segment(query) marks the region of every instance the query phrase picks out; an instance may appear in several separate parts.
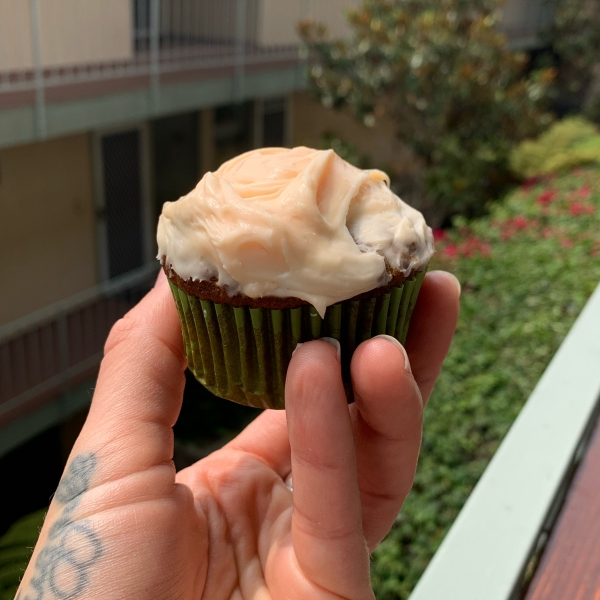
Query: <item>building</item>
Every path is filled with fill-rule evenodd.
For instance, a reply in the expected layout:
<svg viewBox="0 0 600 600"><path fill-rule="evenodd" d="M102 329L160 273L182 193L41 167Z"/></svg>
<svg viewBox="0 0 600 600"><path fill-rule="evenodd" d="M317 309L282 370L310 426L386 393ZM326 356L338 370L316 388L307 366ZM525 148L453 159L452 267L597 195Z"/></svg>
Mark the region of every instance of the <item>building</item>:
<svg viewBox="0 0 600 600"><path fill-rule="evenodd" d="M337 130L378 159L405 155L405 150L385 126L375 134L346 115L325 110L303 91L306 86L305 67L296 33L297 21L309 17L326 23L334 36L345 35L344 9L359 4L359 0L92 0L74 3L63 0L0 0L0 457L37 435L71 418L87 408L106 336L112 324L146 292L156 275L154 231L161 204L187 193L203 174L234 155L261 145L317 144L325 129ZM533 45L543 1L514 2L507 4L505 26L516 45Z"/></svg>

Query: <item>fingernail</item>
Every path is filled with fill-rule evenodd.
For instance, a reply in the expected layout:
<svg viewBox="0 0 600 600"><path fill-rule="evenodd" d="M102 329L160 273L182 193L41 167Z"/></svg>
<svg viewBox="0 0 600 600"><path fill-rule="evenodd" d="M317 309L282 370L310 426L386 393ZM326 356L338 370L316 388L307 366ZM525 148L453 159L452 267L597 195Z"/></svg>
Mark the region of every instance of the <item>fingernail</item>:
<svg viewBox="0 0 600 600"><path fill-rule="evenodd" d="M408 356L404 347L397 339L393 337L388 335L383 334L374 337L373 339L379 339L377 338L383 339L391 343L401 350L404 355L404 365L405 371L412 376L412 372Z"/></svg>
<svg viewBox="0 0 600 600"><path fill-rule="evenodd" d="M303 343L299 343L295 346L297 347L293 350L292 355L293 356L298 349L303 345Z"/></svg>
<svg viewBox="0 0 600 600"><path fill-rule="evenodd" d="M341 349L340 342L334 338L328 337L322 337L319 341L324 341L330 344L336 348L337 355L338 361L341 361Z"/></svg>
<svg viewBox="0 0 600 600"><path fill-rule="evenodd" d="M451 273L447 272L447 275L452 279L456 286L458 291L458 294L460 297L461 293L461 289L462 291L461 285L459 281L456 276Z"/></svg>

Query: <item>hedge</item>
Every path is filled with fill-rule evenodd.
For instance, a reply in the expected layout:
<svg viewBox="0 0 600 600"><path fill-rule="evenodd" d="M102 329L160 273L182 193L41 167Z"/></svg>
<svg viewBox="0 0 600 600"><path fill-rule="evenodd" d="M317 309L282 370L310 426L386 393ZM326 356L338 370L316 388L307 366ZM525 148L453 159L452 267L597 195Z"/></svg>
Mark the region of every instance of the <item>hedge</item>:
<svg viewBox="0 0 600 600"><path fill-rule="evenodd" d="M469 223L458 218L453 229L447 232L436 231L438 253L432 266L451 270L462 283L461 315L452 347L437 385L425 413L424 436L420 461L414 487L391 532L374 554L372 575L377 598L383 600L407 598L512 423L580 311L600 280L600 166L574 170L563 176L528 180L502 202L491 207L489 216Z"/></svg>

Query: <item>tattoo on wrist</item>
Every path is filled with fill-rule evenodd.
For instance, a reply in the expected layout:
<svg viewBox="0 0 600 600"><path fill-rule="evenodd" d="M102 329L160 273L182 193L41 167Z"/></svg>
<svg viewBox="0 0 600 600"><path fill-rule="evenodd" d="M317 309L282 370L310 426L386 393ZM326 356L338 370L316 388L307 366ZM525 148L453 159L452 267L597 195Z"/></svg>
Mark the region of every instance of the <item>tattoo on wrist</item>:
<svg viewBox="0 0 600 600"><path fill-rule="evenodd" d="M35 563L35 573L30 582L31 592L24 596L18 595L18 600L48 600L52 599L69 600L78 598L88 586L90 569L102 556L104 551L101 541L93 529L90 520L74 520L74 514L84 493L89 489L90 481L97 467L97 459L94 452L75 456L60 482L54 497L55 501L64 507L60 516L50 529L47 542L40 552Z"/></svg>

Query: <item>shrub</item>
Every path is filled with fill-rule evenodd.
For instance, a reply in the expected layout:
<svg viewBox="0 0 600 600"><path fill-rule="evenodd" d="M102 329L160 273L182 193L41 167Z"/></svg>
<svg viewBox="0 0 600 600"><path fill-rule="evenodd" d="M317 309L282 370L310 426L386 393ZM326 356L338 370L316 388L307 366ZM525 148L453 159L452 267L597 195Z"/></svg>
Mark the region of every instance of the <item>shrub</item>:
<svg viewBox="0 0 600 600"><path fill-rule="evenodd" d="M536 140L525 140L511 154L511 164L513 171L523 178L563 171L578 166L590 163L600 163L600 134L594 125L579 117L572 117L556 123Z"/></svg>
<svg viewBox="0 0 600 600"><path fill-rule="evenodd" d="M432 266L445 268L456 274L462 284L461 315L453 344L425 414L424 435L421 456L414 487L391 532L374 554L372 573L377 598L381 600L406 599L506 433L578 314L600 279L600 166L576 170L559 178L548 177L527 183L506 198L505 202L492 206L488 217L472 221L457 218L454 229L437 232L437 253Z"/></svg>
<svg viewBox="0 0 600 600"><path fill-rule="evenodd" d="M468 2L461 0L364 0L361 7L348 13L352 36L343 40L331 40L324 26L311 22L302 23L300 30L312 56L311 78L315 91L325 106L333 108L346 106L367 125L373 125L380 116L389 115L394 118L397 134L423 161L428 194L444 214L476 214L510 182L508 155L515 142L537 134L550 118L543 110L543 100L553 74L548 70L526 76L527 60L523 54L510 52L496 26L498 17L495 0Z"/></svg>

